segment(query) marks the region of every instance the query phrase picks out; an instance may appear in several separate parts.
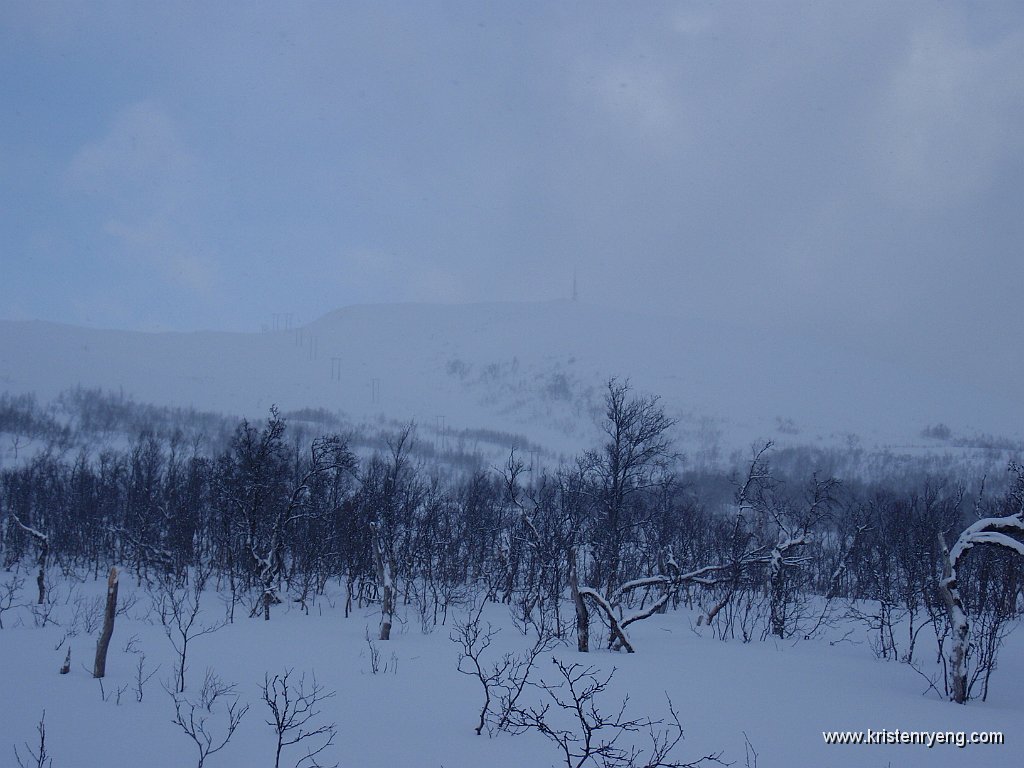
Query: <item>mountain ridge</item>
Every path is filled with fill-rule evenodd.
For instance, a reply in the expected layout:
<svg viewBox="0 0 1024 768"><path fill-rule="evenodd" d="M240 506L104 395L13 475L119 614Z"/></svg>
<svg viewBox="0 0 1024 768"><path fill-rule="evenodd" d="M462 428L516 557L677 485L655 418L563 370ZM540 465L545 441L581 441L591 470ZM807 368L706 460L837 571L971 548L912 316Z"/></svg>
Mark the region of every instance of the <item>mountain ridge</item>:
<svg viewBox="0 0 1024 768"><path fill-rule="evenodd" d="M13 393L34 392L43 400L75 385L125 391L140 400L258 417L274 402L284 408L323 407L364 419L407 419L453 427L488 427L527 434L558 450L575 450L595 440L604 384L612 377L628 378L638 391L659 395L666 410L680 419L681 440L696 443L719 442L725 451L768 438L813 444L849 441L853 435L871 445L933 444L919 436L926 427L943 422L959 432L1011 434L1022 414L1017 402L994 398L958 381L920 375L808 337L772 335L761 329L736 327L726 316L699 319L650 315L564 300L529 303L429 304L367 304L342 307L294 328L249 333L232 331L131 331L89 328L38 320L0 321L0 388Z"/></svg>

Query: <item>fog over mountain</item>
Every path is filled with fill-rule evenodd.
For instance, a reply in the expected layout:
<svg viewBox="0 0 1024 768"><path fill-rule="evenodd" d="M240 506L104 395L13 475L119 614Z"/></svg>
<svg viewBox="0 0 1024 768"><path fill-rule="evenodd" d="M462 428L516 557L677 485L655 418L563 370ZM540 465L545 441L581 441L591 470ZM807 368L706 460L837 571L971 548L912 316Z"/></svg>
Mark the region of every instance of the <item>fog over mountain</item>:
<svg viewBox="0 0 1024 768"><path fill-rule="evenodd" d="M678 438L687 451L716 450L724 454L770 438L791 445L848 445L852 440L865 447L946 447L921 437L922 430L942 423L962 437L983 433L1017 437L1023 409L1019 401L993 394L984 381L936 376L858 351L818 342L809 336L777 336L731 325L726 317L692 322L565 301L462 305L410 304L357 306L340 309L310 323L287 328L287 317L262 333L152 333L91 329L40 322L0 322L0 367L5 391L34 392L44 401L70 386L99 387L149 402L262 418L273 403L284 409L325 408L357 419L413 420L430 429L494 428L521 434L555 452L581 450L593 442L605 385L610 377L628 378L636 389L661 396L668 411L679 418Z"/></svg>
<svg viewBox="0 0 1024 768"><path fill-rule="evenodd" d="M1018 303L1024 236L1024 8L1017 2L702 3L468 3L446 2L349 4L246 4L6 3L0 25L0 95L6 117L0 124L0 225L3 235L0 318L143 330L257 330L275 314L292 313L304 323L343 305L401 302L537 301L568 297L575 270L581 299L605 306L700 320L711 336L727 320L773 337L814 335L825 344L860 350L941 378L963 377L995 396L1024 371Z"/></svg>

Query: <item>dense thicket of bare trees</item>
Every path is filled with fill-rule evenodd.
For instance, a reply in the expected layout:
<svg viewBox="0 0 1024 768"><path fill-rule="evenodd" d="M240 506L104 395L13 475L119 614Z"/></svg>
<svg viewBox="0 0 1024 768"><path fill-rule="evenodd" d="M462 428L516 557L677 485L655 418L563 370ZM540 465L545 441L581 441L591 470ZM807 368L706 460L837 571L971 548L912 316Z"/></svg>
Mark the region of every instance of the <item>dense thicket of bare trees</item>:
<svg viewBox="0 0 1024 768"><path fill-rule="evenodd" d="M971 491L972 505L957 477L929 476L874 485L794 467L789 453L780 472L770 443L756 449L728 477L693 471L673 447L673 423L655 397L635 394L625 382L611 380L607 386L600 445L557 468L528 467L514 450L503 468L466 467L456 472L414 454L415 429L399 429L378 451L354 450L351 441L337 435L313 438L291 427L274 408L264 424L243 423L203 451L202 442L145 431L124 450L66 452L69 435L48 422L24 427L62 436L0 471L0 556L5 569L35 577L39 605L45 605L51 569L101 577L115 564L181 610L168 613L168 627L197 600L196 581L223 594L232 621L237 606L268 620L276 603L291 599L307 611L333 579L345 586L346 613L356 606L380 605L379 640L389 640L393 622L405 612L426 627L447 622L449 608L484 600L508 604L521 624L589 650L594 640L609 649L640 651L629 632L635 623L684 604L695 611L696 623L721 637L748 640L809 637L842 615L865 623L878 656L917 664L925 647L946 666L945 691L956 701L986 695L999 644L1021 609L1024 487L1021 468L1011 465L1009 492ZM12 596L0 586L0 611L9 610ZM184 689L184 652L176 686ZM7 401L7 421L21 413Z"/></svg>

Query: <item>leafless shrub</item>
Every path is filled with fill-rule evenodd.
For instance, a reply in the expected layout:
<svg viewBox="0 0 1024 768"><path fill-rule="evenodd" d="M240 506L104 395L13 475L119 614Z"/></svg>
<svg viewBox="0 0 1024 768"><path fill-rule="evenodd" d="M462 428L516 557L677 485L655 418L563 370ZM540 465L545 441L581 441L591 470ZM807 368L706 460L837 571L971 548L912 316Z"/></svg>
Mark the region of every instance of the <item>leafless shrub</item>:
<svg viewBox="0 0 1024 768"><path fill-rule="evenodd" d="M109 702L113 697L117 706L120 706L122 696L128 691L129 687L127 683L116 688L109 692L106 692L102 676L101 678L96 678L100 688L101 700L105 703Z"/></svg>
<svg viewBox="0 0 1024 768"><path fill-rule="evenodd" d="M315 726L310 723L321 714L318 704L335 695L335 691L326 691L313 676L307 689L305 674L301 675L297 683L292 679L293 669L286 669L283 675L276 675L272 678L267 674L262 688L263 698L271 712L272 719L266 721L274 730L276 738L275 768L280 768L283 748L308 741L306 754L295 764L295 768L329 768L318 762L317 757L333 744L337 731L335 723ZM337 768L338 762L329 767Z"/></svg>
<svg viewBox="0 0 1024 768"><path fill-rule="evenodd" d="M745 768L757 768L758 754L745 731L743 733L744 738L745 760Z"/></svg>
<svg viewBox="0 0 1024 768"><path fill-rule="evenodd" d="M151 599L162 626L178 657L175 667L175 691L181 694L185 689L185 676L188 647L194 639L215 632L227 624L226 618L209 624L197 621L201 611L201 598L209 573L209 569L195 572L190 585L180 586L167 579L161 580L151 592Z"/></svg>
<svg viewBox="0 0 1024 768"><path fill-rule="evenodd" d="M19 752L17 746L14 747L14 751L18 768L52 768L53 762L47 751L46 746L45 709L37 725L37 732L39 735L39 746L34 750L27 742L24 744L27 755L23 758Z"/></svg>
<svg viewBox="0 0 1024 768"><path fill-rule="evenodd" d="M146 658L144 653L140 653L138 661L136 665L135 686L135 694L137 702L142 702L144 695L144 687L156 674L160 670L160 665L147 674L145 667L145 662Z"/></svg>
<svg viewBox="0 0 1024 768"><path fill-rule="evenodd" d="M51 624L60 625L54 617L54 613L62 602L67 603L67 596L60 593L48 572L44 581L45 585L42 601L32 605L31 609L33 618L34 626L41 628ZM73 634L69 629L69 634Z"/></svg>
<svg viewBox="0 0 1024 768"><path fill-rule="evenodd" d="M593 667L565 663L553 658L558 675L556 682L550 683L543 680L533 685L545 694L543 704L513 708L508 727L512 733L539 732L556 746L566 768L583 768L590 765L599 768L694 768L706 764L724 765L720 753L711 753L691 762L682 762L671 756L684 737L678 714L668 699L669 720L627 716L628 695L611 713L602 710L598 699L606 692L615 670L603 678L598 677ZM649 741L647 749L630 743L630 734L644 733Z"/></svg>
<svg viewBox="0 0 1024 768"><path fill-rule="evenodd" d="M368 628L366 634L366 641L368 648L368 655L371 673L375 675L383 673L388 673L397 674L398 666L398 658L396 653L392 652L388 660L383 660L380 649L376 641L370 636Z"/></svg>
<svg viewBox="0 0 1024 768"><path fill-rule="evenodd" d="M237 697L236 684L226 682L212 668L208 667L205 672L203 683L199 691L199 701L203 708L212 713L214 707L218 699L222 697Z"/></svg>
<svg viewBox="0 0 1024 768"><path fill-rule="evenodd" d="M119 597L116 612L116 616L128 616L130 611L136 606L139 601L139 596L135 591L130 592L119 594Z"/></svg>
<svg viewBox="0 0 1024 768"><path fill-rule="evenodd" d="M168 689L168 693L172 698L175 710L175 716L172 720L194 743L198 753L197 768L202 768L209 756L221 751L229 742L249 708L248 704L240 705L237 696L231 696L232 700L223 709L222 717L226 717L226 722L222 729L215 729L212 721L214 716L213 707L216 696L211 701L207 693L207 700L193 701L176 691Z"/></svg>
<svg viewBox="0 0 1024 768"><path fill-rule="evenodd" d="M23 587L25 582L24 578L15 573L10 576L7 580L0 585L0 629L4 628L2 617L5 612L14 608L19 607L17 600L18 595Z"/></svg>
<svg viewBox="0 0 1024 768"><path fill-rule="evenodd" d="M70 625L72 633L83 632L87 635L91 635L99 629L102 619L105 602L103 596L96 596L89 598L77 594L73 599L74 611Z"/></svg>
<svg viewBox="0 0 1024 768"><path fill-rule="evenodd" d="M478 680L483 690L484 699L475 731L479 736L485 728L491 736L497 731L507 729L511 715L528 682L538 656L550 649L556 642L544 633L539 633L533 646L523 654L506 653L497 661L488 663L483 658L500 630L487 623L485 627L481 626L481 615L484 603L480 604L464 621L456 621L450 639L459 646L458 671Z"/></svg>

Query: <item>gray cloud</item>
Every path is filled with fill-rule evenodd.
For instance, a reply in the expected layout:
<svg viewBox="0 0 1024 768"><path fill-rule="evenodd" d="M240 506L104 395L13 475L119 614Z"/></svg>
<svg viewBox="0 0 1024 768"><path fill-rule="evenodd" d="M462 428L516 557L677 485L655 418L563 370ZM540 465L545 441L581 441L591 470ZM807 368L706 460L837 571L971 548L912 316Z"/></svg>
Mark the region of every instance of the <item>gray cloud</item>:
<svg viewBox="0 0 1024 768"><path fill-rule="evenodd" d="M466 301L567 297L574 268L585 300L799 333L942 367L949 349L967 366L1021 368L1015 306L1024 266L1020 260L1024 121L1024 11L1016 3L865 3L465 4L107 6L101 19L87 6L65 6L58 21L43 7L22 4L4 30L5 62L15 62L34 85L4 95L20 104L21 114L0 131L0 156L18 158L27 146L41 165L69 169L57 185L15 163L13 201L75 201L75 208L47 222L23 209L10 215L12 236L28 254L45 230L67 243L66 257L106 266L97 279L128 281L120 296L125 324L258 328L270 312L299 307L311 318L345 303L394 299ZM27 260L0 301L0 312L57 316L61 302L25 299L25 288L41 280ZM165 280L166 300L133 300L132 282ZM109 258L111 248L150 266L130 269ZM14 40L14 22L35 33Z"/></svg>

